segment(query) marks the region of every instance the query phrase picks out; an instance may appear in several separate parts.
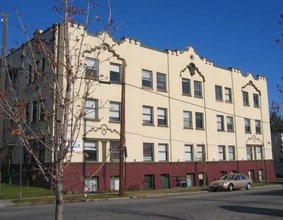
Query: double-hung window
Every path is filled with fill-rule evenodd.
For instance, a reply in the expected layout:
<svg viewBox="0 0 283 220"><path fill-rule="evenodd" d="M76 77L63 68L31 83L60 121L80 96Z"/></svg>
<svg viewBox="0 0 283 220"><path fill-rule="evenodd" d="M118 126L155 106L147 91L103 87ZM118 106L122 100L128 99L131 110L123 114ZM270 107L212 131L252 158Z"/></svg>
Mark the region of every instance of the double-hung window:
<svg viewBox="0 0 283 220"><path fill-rule="evenodd" d="M116 102L110 102L110 113L109 118L110 122L120 122L120 103Z"/></svg>
<svg viewBox="0 0 283 220"><path fill-rule="evenodd" d="M259 108L260 104L259 106L259 95L255 93L253 95L253 103L255 108Z"/></svg>
<svg viewBox="0 0 283 220"><path fill-rule="evenodd" d="M251 133L251 123L250 119L246 118L244 119L245 127L245 133Z"/></svg>
<svg viewBox="0 0 283 220"><path fill-rule="evenodd" d="M96 99L86 99L85 104L85 119L95 120L98 119L98 100Z"/></svg>
<svg viewBox="0 0 283 220"><path fill-rule="evenodd" d="M256 160L262 160L263 159L262 146L255 146Z"/></svg>
<svg viewBox="0 0 283 220"><path fill-rule="evenodd" d="M159 161L168 161L168 144L158 144L158 157Z"/></svg>
<svg viewBox="0 0 283 220"><path fill-rule="evenodd" d="M202 97L202 82L200 81L194 81L194 96L200 98Z"/></svg>
<svg viewBox="0 0 283 220"><path fill-rule="evenodd" d="M216 101L223 101L222 86L216 85L215 86L215 95Z"/></svg>
<svg viewBox="0 0 283 220"><path fill-rule="evenodd" d="M224 119L223 115L217 115L217 130L220 131L224 131Z"/></svg>
<svg viewBox="0 0 283 220"><path fill-rule="evenodd" d="M143 106L143 125L153 125L153 107L149 106Z"/></svg>
<svg viewBox="0 0 283 220"><path fill-rule="evenodd" d="M98 142L96 141L85 141L84 144L84 160L87 161L97 161L97 148Z"/></svg>
<svg viewBox="0 0 283 220"><path fill-rule="evenodd" d="M204 145L197 145L196 152L196 161L204 161L205 159Z"/></svg>
<svg viewBox="0 0 283 220"><path fill-rule="evenodd" d="M232 100L232 95L231 88L225 87L225 102L230 102L231 104Z"/></svg>
<svg viewBox="0 0 283 220"><path fill-rule="evenodd" d="M190 111L183 111L183 120L184 128L191 128L193 127L192 116L192 112Z"/></svg>
<svg viewBox="0 0 283 220"><path fill-rule="evenodd" d="M167 124L167 109L165 108L157 108L157 114L158 126L166 126Z"/></svg>
<svg viewBox="0 0 283 220"><path fill-rule="evenodd" d="M165 91L167 90L166 75L167 74L161 73L157 73L157 79L156 77L157 83L157 90L161 91Z"/></svg>
<svg viewBox="0 0 283 220"><path fill-rule="evenodd" d="M219 161L227 160L226 159L226 149L224 145L219 145L218 147Z"/></svg>
<svg viewBox="0 0 283 220"><path fill-rule="evenodd" d="M85 68L86 78L94 79L98 79L99 69L99 61L98 59L86 57L85 62Z"/></svg>
<svg viewBox="0 0 283 220"><path fill-rule="evenodd" d="M182 94L185 95L191 95L191 84L190 79L182 78Z"/></svg>
<svg viewBox="0 0 283 220"><path fill-rule="evenodd" d="M249 106L249 96L248 92L244 91L242 91L243 105L245 106Z"/></svg>
<svg viewBox="0 0 283 220"><path fill-rule="evenodd" d="M185 161L193 161L193 145L187 144L184 145L185 150L184 148L185 154Z"/></svg>
<svg viewBox="0 0 283 220"><path fill-rule="evenodd" d="M153 150L154 144L152 143L143 143L143 160L146 161L152 161L154 160L153 153L154 151Z"/></svg>
<svg viewBox="0 0 283 220"><path fill-rule="evenodd" d="M121 81L121 65L119 64L110 63L110 81L114 83L120 83Z"/></svg>
<svg viewBox="0 0 283 220"><path fill-rule="evenodd" d="M228 145L228 159L231 160L235 160L235 146L230 145L229 147Z"/></svg>
<svg viewBox="0 0 283 220"><path fill-rule="evenodd" d="M144 70L142 70L142 87L152 88L153 86L153 84L152 71Z"/></svg>
<svg viewBox="0 0 283 220"><path fill-rule="evenodd" d="M255 120L255 130L257 134L261 134L261 121L259 120Z"/></svg>
<svg viewBox="0 0 283 220"><path fill-rule="evenodd" d="M253 147L250 145L246 146L246 148L247 160L253 160Z"/></svg>
<svg viewBox="0 0 283 220"><path fill-rule="evenodd" d="M110 141L110 160L115 162L116 160L116 162L120 160L120 142L118 141Z"/></svg>
<svg viewBox="0 0 283 220"><path fill-rule="evenodd" d="M199 112L196 112L195 115L195 125L197 129L202 129L204 128L204 124L203 113Z"/></svg>
<svg viewBox="0 0 283 220"><path fill-rule="evenodd" d="M227 129L228 132L233 132L234 130L234 120L232 116L228 116L226 117Z"/></svg>

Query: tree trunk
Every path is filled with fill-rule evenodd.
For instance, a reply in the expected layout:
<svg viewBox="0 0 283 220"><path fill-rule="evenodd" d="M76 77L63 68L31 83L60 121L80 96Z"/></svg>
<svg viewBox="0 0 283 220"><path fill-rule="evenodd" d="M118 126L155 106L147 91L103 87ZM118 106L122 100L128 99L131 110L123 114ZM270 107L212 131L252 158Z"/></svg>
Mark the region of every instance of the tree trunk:
<svg viewBox="0 0 283 220"><path fill-rule="evenodd" d="M57 180L57 184L56 182L55 187L56 205L55 216L55 220L63 220L63 205L64 201L63 194L63 174L64 170L63 163L62 161L59 161L56 167L57 171L56 169Z"/></svg>

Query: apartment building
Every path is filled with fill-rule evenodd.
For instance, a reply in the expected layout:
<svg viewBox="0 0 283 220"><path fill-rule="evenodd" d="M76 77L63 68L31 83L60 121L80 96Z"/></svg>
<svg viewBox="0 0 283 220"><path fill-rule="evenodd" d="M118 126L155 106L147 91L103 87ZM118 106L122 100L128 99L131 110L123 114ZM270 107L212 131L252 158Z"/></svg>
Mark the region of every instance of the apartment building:
<svg viewBox="0 0 283 220"><path fill-rule="evenodd" d="M74 64L79 60L83 63L78 73L83 77L92 78L92 90L85 103L85 114L73 148L72 156L65 170L64 184L67 190L87 190L92 192L101 191L119 190L120 129L121 121L121 103L125 102L125 164L124 169L126 189L152 189L171 188L179 186L203 186L226 173L239 172L248 175L255 181L273 180L275 177L272 156L267 87L266 77L246 74L235 68L222 68L197 54L193 47L188 47L183 50L160 50L151 48L134 39L126 38L116 41L105 32L97 35L87 34L82 41L80 37L86 30L80 26L71 26L72 38L69 43L74 50L72 56ZM29 89L35 80L32 70L28 68L28 45L24 44L7 57L12 74L18 85L16 89L27 105L27 117L30 123L40 128L42 118L39 101L40 97ZM16 166L22 163L27 170L33 160L28 159L14 136L7 132L3 132L11 156L9 160L3 160L3 167L7 166L9 173L5 176L16 179L20 174ZM57 46L62 36L59 26L54 26L41 33L41 37L59 57L61 48ZM38 67L51 83L54 76L49 74L52 66L43 55L38 55ZM38 153L44 162L52 162L52 150L41 149ZM44 83L39 85L46 97L52 97L52 93ZM122 75L125 80L125 100L121 99ZM47 99L49 109L57 109L52 98ZM78 58L75 48L82 44L83 54ZM54 134L54 117L49 123ZM33 179L27 173L26 178Z"/></svg>

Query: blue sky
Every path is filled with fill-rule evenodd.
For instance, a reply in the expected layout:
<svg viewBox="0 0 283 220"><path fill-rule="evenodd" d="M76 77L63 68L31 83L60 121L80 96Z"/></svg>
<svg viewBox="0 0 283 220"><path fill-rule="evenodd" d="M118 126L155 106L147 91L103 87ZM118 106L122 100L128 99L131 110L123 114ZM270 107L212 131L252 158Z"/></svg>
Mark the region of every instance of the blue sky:
<svg viewBox="0 0 283 220"><path fill-rule="evenodd" d="M144 45L158 49L176 49L183 50L188 46L192 46L199 55L211 61L216 65L225 68L233 67L238 68L244 73L250 72L254 75L262 75L267 78L269 90L269 104L276 100L281 106L281 112L283 112L283 94L278 93L277 84L283 85L283 47L274 42L283 32L278 22L283 9L283 0L111 0L112 16L115 25L119 25L119 29L113 33L114 40L118 40L123 37L130 37L138 40ZM26 39L19 27L19 20L14 10L16 9L22 13L22 21L27 27L31 34L36 28L45 29L60 20L53 7L60 0L0 0L0 11L7 11L9 16L8 48L18 47ZM101 2L97 12L101 17L101 24L107 17L109 13L104 0L96 0ZM86 0L74 0L82 5ZM94 27L93 31L99 30L101 25ZM2 37L2 22L0 28Z"/></svg>

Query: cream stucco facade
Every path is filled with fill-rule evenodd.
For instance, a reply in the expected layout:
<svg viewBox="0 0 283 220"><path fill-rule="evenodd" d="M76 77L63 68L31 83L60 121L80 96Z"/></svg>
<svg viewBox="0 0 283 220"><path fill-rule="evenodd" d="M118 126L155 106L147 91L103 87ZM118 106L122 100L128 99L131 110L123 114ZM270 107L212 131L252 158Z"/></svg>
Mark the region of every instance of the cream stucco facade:
<svg viewBox="0 0 283 220"><path fill-rule="evenodd" d="M99 35L87 34L81 38L85 31L83 27L70 28L72 38L70 44L73 49L72 60L74 65L79 62L83 64L78 72L78 76L84 78L88 68L92 74L97 74L91 82L90 94L87 100L89 105L85 105L85 117L81 120L75 147L70 161L75 164L87 163L87 166L96 166L98 171L98 164L117 162L117 143L120 137L121 91L121 76L125 73L125 133L127 154L126 163L134 168L138 164L137 172L143 170L142 166L151 165L151 171L141 174L142 178L148 174L157 175L160 171L154 171L160 163L190 165L196 167L196 163L208 163L206 170L196 171L196 168L176 175L181 176L190 173L194 173L196 181L199 177L198 173L208 172L210 164L221 163L226 164L230 162L237 165L228 165L226 170L222 166L217 172L241 171L240 166L247 175L256 175L260 179L258 172L266 172L270 167L269 163L272 159L271 139L269 119L269 110L266 78L262 76L254 76L250 73L246 74L235 68L222 68L200 56L192 47L188 47L181 51L177 50L170 50L162 51L144 46L137 40L125 38L115 42L106 32ZM59 43L60 33L51 34L51 28L42 33L48 38L55 38L54 43ZM77 58L76 49L83 39L82 55ZM78 88L82 85L80 79L74 88ZM219 177L214 172L208 179ZM79 106L81 100L77 98L75 106ZM168 174L178 173L175 168ZM103 177L97 174L100 182ZM261 165L254 165L258 160ZM241 166L242 162L250 162ZM270 179L274 171L270 171ZM249 173L252 169L256 174Z"/></svg>

